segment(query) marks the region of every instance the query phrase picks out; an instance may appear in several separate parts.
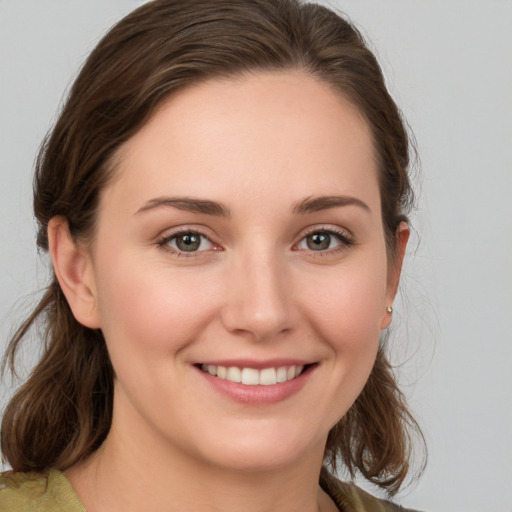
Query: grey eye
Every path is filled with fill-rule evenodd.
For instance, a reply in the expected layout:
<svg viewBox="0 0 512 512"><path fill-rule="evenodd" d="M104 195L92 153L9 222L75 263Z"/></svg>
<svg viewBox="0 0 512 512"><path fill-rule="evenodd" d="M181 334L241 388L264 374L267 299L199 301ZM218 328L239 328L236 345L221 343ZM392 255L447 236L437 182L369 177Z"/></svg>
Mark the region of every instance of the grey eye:
<svg viewBox="0 0 512 512"><path fill-rule="evenodd" d="M324 233L315 233L306 237L306 244L308 249L316 251L321 250L325 250L329 248L331 243L331 235Z"/></svg>
<svg viewBox="0 0 512 512"><path fill-rule="evenodd" d="M189 252L196 251L200 247L201 241L200 236L193 234L184 234L176 237L176 245L180 250Z"/></svg>
<svg viewBox="0 0 512 512"><path fill-rule="evenodd" d="M343 235L327 231L315 231L304 237L299 243L297 247L301 250L307 250L317 252L333 249L343 245L350 245L350 243Z"/></svg>
<svg viewBox="0 0 512 512"><path fill-rule="evenodd" d="M178 251L185 252L194 252L211 249L212 244L205 236L198 233L190 232L186 232L174 236L169 240L168 245L172 248Z"/></svg>

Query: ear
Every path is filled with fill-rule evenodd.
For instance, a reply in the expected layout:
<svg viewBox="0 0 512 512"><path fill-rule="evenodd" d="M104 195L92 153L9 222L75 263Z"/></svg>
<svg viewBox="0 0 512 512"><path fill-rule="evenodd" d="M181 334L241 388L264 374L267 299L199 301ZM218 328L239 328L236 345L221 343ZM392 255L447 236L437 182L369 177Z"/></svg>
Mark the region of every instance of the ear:
<svg viewBox="0 0 512 512"><path fill-rule="evenodd" d="M56 216L49 221L48 228L48 234L49 248L55 274L76 320L84 326L95 329L100 327L100 323L97 303L94 274L91 257L85 247L80 247L70 234L68 223L64 217Z"/></svg>
<svg viewBox="0 0 512 512"><path fill-rule="evenodd" d="M406 249L410 234L410 230L408 224L404 221L399 224L399 225L395 234L396 246L396 252L395 259L389 263L388 278L386 294L386 303L385 307L392 305L397 293L402 267ZM386 312L381 325L381 329L387 328L391 322L391 313Z"/></svg>

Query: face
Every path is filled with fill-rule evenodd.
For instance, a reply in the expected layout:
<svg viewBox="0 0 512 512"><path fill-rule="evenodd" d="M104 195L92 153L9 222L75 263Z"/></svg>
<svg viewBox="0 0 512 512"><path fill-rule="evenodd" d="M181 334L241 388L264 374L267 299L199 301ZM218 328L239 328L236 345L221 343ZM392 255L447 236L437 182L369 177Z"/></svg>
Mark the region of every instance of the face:
<svg viewBox="0 0 512 512"><path fill-rule="evenodd" d="M255 74L237 79L206 82L174 94L119 152L114 180L102 191L95 239L90 250L91 287L96 303L94 316L105 337L117 378L112 434L128 440L156 440L166 450L215 466L244 469L280 467L322 455L329 429L345 414L363 388L376 357L380 331L390 323L385 307L393 301L394 285L388 274L375 156L369 128L354 106L326 85L300 72Z"/></svg>

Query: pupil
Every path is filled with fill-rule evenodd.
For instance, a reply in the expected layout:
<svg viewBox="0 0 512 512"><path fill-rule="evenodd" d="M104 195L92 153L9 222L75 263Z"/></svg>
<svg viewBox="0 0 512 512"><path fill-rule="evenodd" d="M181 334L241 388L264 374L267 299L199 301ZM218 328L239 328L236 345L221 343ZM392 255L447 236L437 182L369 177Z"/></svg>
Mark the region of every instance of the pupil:
<svg viewBox="0 0 512 512"><path fill-rule="evenodd" d="M198 249L200 244L200 236L193 234L185 234L178 237L176 243L179 249L185 251L189 252L194 251Z"/></svg>
<svg viewBox="0 0 512 512"><path fill-rule="evenodd" d="M308 248L314 250L324 250L329 248L330 242L330 236L324 233L316 233L308 236L307 241Z"/></svg>

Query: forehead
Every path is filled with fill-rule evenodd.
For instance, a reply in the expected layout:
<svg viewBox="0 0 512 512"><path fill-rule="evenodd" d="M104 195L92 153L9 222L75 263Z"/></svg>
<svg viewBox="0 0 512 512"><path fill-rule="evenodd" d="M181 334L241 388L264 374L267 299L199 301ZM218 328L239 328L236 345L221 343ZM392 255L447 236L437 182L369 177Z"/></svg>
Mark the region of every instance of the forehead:
<svg viewBox="0 0 512 512"><path fill-rule="evenodd" d="M234 193L264 194L269 185L304 195L332 193L333 185L343 188L345 193L370 189L375 191L377 185L376 172L377 168L370 129L360 112L342 95L323 82L300 71L248 74L240 77L208 81L182 89L171 95L140 130L118 151L114 183L122 183L124 191L135 196L163 193L216 196L224 201Z"/></svg>

